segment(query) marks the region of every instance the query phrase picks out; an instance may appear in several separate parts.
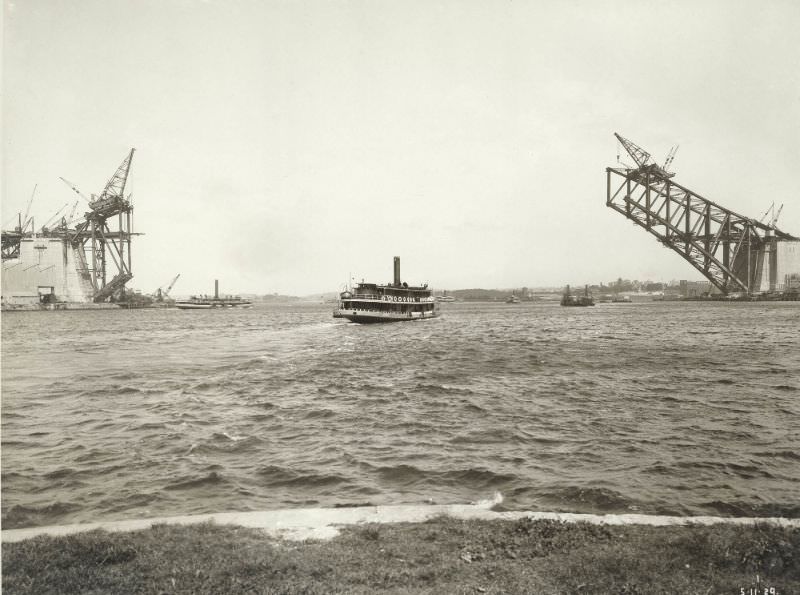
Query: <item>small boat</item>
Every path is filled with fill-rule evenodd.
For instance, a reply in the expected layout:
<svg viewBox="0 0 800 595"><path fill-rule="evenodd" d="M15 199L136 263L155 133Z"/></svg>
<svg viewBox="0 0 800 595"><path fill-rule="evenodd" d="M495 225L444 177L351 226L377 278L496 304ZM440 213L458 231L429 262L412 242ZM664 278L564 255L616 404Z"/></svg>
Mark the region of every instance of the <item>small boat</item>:
<svg viewBox="0 0 800 595"><path fill-rule="evenodd" d="M187 300L180 300L175 302L175 307L182 309L200 309L223 308L231 308L235 307L246 308L251 307L252 303L248 300L243 299L238 296L228 296L218 297L202 295L200 296L192 296Z"/></svg>
<svg viewBox="0 0 800 595"><path fill-rule="evenodd" d="M248 308L253 304L248 300L244 299L239 296L219 296L218 280L215 280L215 291L214 296L203 295L197 296L192 296L187 300L175 300L175 307L182 309L201 309L224 308L231 308L235 307Z"/></svg>
<svg viewBox="0 0 800 595"><path fill-rule="evenodd" d="M588 289L588 284L585 288L584 296L575 295L570 293L570 287L568 284L561 300L561 306L577 306L581 307L588 306L594 306L595 304L593 299L590 295Z"/></svg>
<svg viewBox="0 0 800 595"><path fill-rule="evenodd" d="M359 323L406 321L434 318L439 315L439 306L428 285L412 286L400 281L400 258L394 257L394 283L384 285L362 282L340 294L337 307L333 313L333 318L343 318Z"/></svg>
<svg viewBox="0 0 800 595"><path fill-rule="evenodd" d="M519 297L518 297L512 293L512 295L505 300L505 303L513 304L517 304L521 301Z"/></svg>

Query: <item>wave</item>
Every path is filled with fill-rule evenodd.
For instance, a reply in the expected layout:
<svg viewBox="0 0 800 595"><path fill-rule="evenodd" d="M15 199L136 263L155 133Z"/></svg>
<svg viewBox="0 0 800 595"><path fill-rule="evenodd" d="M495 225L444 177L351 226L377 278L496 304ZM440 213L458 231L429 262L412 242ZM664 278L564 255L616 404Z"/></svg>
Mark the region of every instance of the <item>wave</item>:
<svg viewBox="0 0 800 595"><path fill-rule="evenodd" d="M452 438L451 442L455 444L482 444L487 445L500 443L504 444L519 443L525 441L524 437L509 429L505 428L488 428L486 429L476 430L472 431L467 434L461 434Z"/></svg>
<svg viewBox="0 0 800 595"><path fill-rule="evenodd" d="M341 484L348 481L345 477L334 474L318 473L313 471L303 470L296 470L284 467L274 466L267 466L256 471L256 473L261 479L262 484L272 487L317 487Z"/></svg>
<svg viewBox="0 0 800 595"><path fill-rule="evenodd" d="M502 494L498 491L493 494L491 498L480 500L474 503L474 505L482 508L491 509L497 507L502 504L504 498Z"/></svg>
<svg viewBox="0 0 800 595"><path fill-rule="evenodd" d="M62 522L64 518L71 514L83 509L84 505L71 502L58 501L39 506L29 505L12 505L3 515L2 521L3 529L12 529L52 524L56 522Z"/></svg>
<svg viewBox="0 0 800 595"><path fill-rule="evenodd" d="M577 512L603 513L627 512L637 507L640 503L619 491L602 487L567 486L560 488L540 493L540 497L543 501L556 504L562 507L566 507Z"/></svg>
<svg viewBox="0 0 800 595"><path fill-rule="evenodd" d="M779 450L777 451L762 451L754 453L755 455L767 458L782 458L787 459L793 461L800 461L800 452L792 450Z"/></svg>
<svg viewBox="0 0 800 595"><path fill-rule="evenodd" d="M146 422L134 427L133 430L156 430L165 429L166 425L164 422Z"/></svg>
<svg viewBox="0 0 800 595"><path fill-rule="evenodd" d="M696 470L701 471L706 474L710 471L715 471L725 475L731 475L747 479L752 479L759 478L770 479L774 477L763 465L755 464L744 464L732 462L702 461L683 461L670 466L661 465L653 467L658 469L660 473L668 475L683 476L688 471Z"/></svg>
<svg viewBox="0 0 800 595"><path fill-rule="evenodd" d="M163 488L166 490L187 490L200 488L208 486L215 486L223 484L229 484L230 482L221 475L215 471L213 471L204 476L193 478L185 478L168 484Z"/></svg>
<svg viewBox="0 0 800 595"><path fill-rule="evenodd" d="M498 473L485 468L469 468L457 470L445 471L432 470L427 471L412 465L401 464L394 466L384 466L375 468L374 472L382 484L392 486L404 486L408 487L417 485L448 486L472 490L478 489L483 490L507 486L519 480L518 476L511 474Z"/></svg>
<svg viewBox="0 0 800 595"><path fill-rule="evenodd" d="M439 475L444 479L455 485L467 486L471 488L489 488L497 486L503 486L514 483L520 479L517 475L494 472L488 469L482 468L468 468L468 469L449 471Z"/></svg>
<svg viewBox="0 0 800 595"><path fill-rule="evenodd" d="M60 468L43 474L42 477L48 480L55 480L64 478L72 476L78 473L74 468L64 467L66 468Z"/></svg>
<svg viewBox="0 0 800 595"><path fill-rule="evenodd" d="M219 452L232 453L259 452L259 445L263 443L262 439L256 436L243 436L221 431L223 432L214 432L207 440L192 443L187 454L194 452L204 453L208 455Z"/></svg>
<svg viewBox="0 0 800 595"><path fill-rule="evenodd" d="M247 439L247 436L235 436L223 431L224 432L216 432L211 435L212 440L224 440L229 441L236 442Z"/></svg>
<svg viewBox="0 0 800 595"><path fill-rule="evenodd" d="M98 507L107 513L114 513L128 511L139 508L149 507L156 503L160 502L165 499L158 493L134 493L132 494L125 494L121 497L117 498L109 498L103 501L99 502Z"/></svg>
<svg viewBox="0 0 800 595"><path fill-rule="evenodd" d="M325 419L334 417L338 414L332 410L328 409L311 409L304 414L303 419Z"/></svg>
<svg viewBox="0 0 800 595"><path fill-rule="evenodd" d="M769 517L800 518L800 505L796 502L781 502L759 503L732 501L724 501L714 500L701 504L713 514L721 514L725 516L742 517Z"/></svg>
<svg viewBox="0 0 800 595"><path fill-rule="evenodd" d="M419 383L413 388L413 392L428 396L432 396L451 395L455 394L460 395L470 395L475 394L473 390L466 387L455 386L448 384L441 384Z"/></svg>
<svg viewBox="0 0 800 595"><path fill-rule="evenodd" d="M114 392L119 395L127 395L140 393L145 392L141 388L129 386L119 387L114 389Z"/></svg>

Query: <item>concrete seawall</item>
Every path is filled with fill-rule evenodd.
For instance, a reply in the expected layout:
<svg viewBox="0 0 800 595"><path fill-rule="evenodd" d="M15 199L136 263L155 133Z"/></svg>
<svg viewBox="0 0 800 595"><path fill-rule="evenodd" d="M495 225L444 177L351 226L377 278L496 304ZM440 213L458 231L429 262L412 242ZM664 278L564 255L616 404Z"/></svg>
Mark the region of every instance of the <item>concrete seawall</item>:
<svg viewBox="0 0 800 595"><path fill-rule="evenodd" d="M603 515L549 512L517 511L497 512L490 509L496 502L488 502L466 505L401 505L336 508L316 508L207 514L68 525L49 526L6 530L2 530L2 542L7 543L20 541L41 535L60 536L100 529L108 531L132 531L146 529L157 524L192 524L210 522L222 525L235 525L264 530L269 536L292 540L329 539L340 533L338 527L370 523L422 522L440 516L447 516L458 519L502 520L543 519L573 523L580 522L611 525L647 525L652 526L729 524L744 525L765 524L800 528L800 519L701 516L685 517L632 514L615 514Z"/></svg>

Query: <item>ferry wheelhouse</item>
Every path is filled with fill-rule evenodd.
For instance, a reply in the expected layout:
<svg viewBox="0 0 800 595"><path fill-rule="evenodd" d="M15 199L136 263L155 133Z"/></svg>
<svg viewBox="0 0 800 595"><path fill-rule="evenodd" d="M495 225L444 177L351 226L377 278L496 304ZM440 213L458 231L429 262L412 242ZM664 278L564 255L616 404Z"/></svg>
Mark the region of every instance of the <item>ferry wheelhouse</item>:
<svg viewBox="0 0 800 595"><path fill-rule="evenodd" d="M400 258L394 257L394 280L392 284L384 285L361 282L354 287L340 294L338 305L333 314L333 318L345 318L353 322L364 323L417 320L433 318L439 316L439 306L430 288L426 284L422 286L412 286L400 281Z"/></svg>

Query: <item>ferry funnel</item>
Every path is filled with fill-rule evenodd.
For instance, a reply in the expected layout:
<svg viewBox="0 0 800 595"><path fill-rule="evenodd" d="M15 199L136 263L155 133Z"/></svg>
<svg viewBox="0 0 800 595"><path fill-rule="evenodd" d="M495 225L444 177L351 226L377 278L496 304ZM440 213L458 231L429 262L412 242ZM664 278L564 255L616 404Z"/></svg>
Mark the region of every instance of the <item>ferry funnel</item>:
<svg viewBox="0 0 800 595"><path fill-rule="evenodd" d="M400 270L400 257L394 256L394 285L399 287L401 285Z"/></svg>

